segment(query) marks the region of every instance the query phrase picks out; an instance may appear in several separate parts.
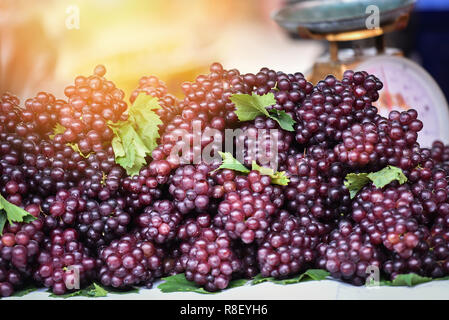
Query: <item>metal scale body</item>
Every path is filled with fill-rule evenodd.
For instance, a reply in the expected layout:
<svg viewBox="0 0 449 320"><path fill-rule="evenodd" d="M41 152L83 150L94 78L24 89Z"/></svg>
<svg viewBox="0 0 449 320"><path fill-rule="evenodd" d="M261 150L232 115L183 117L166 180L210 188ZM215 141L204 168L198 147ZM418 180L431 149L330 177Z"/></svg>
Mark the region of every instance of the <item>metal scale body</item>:
<svg viewBox="0 0 449 320"><path fill-rule="evenodd" d="M428 147L437 138L449 144L449 108L446 100L439 86L425 70L414 62L404 57L399 49L385 47L384 34L404 29L407 25L416 0L316 0L314 1L303 1L283 8L273 14L273 19L282 27L292 34L296 34L305 39L324 40L329 41L329 52L316 61L308 78L314 83L332 73L340 79L346 69L363 70L376 75L384 83L384 87L380 93L380 98L375 105L384 116L393 110L403 111L412 108L417 110L420 118L424 124L424 129L420 132L419 139L420 145ZM379 10L379 27L367 29L366 22L371 13L367 12L367 7L374 4ZM342 45L349 43L350 47L342 48Z"/></svg>

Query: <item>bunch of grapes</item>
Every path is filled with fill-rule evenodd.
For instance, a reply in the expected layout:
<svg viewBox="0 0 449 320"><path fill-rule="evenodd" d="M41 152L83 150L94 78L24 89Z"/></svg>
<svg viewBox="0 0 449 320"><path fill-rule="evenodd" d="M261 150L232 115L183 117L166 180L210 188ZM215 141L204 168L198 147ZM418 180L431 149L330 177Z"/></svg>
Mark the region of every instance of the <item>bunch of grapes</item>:
<svg viewBox="0 0 449 320"><path fill-rule="evenodd" d="M290 214L286 211L281 211L278 218L272 224L269 232L258 249L257 256L262 276L267 277L284 278L301 272L312 266L317 256L316 247L319 245L321 237L326 233L328 226L319 222L311 216L303 216L299 218Z"/></svg>
<svg viewBox="0 0 449 320"><path fill-rule="evenodd" d="M124 99L125 94L122 90L116 87L114 83L108 80L104 77L106 70L104 66L100 65L95 67L93 75L87 77L81 76L76 77L73 85L67 86L64 91L68 101L66 105L59 109L58 121L66 129L62 134L65 143L76 143L82 153L87 154L104 150L105 146L109 146L113 136L113 132L108 126L109 121L114 122L127 119L126 111L128 106Z"/></svg>
<svg viewBox="0 0 449 320"><path fill-rule="evenodd" d="M354 225L349 221L345 220L341 220L337 228L330 232L319 245L317 249L319 256L316 263L319 268L329 271L333 277L346 281L359 286L365 284L367 276L371 274L371 268L377 268L379 271L383 264L384 258L381 250L372 244L358 225Z"/></svg>
<svg viewBox="0 0 449 320"><path fill-rule="evenodd" d="M37 258L39 265L34 274L34 279L38 282L51 289L55 294L60 295L66 293L69 288L74 289L79 286L82 286L96 278L96 259L92 257L88 249L84 247L82 243L78 241L78 235L75 229L68 228L64 230L59 228L54 230L50 234L50 238L46 238L42 250Z"/></svg>
<svg viewBox="0 0 449 320"><path fill-rule="evenodd" d="M184 240L179 247L181 252L180 263L185 272L186 279L192 281L202 286L209 291L215 291L226 288L234 275L242 270L241 264L239 260L232 249L232 242L226 232L215 228L211 224L211 217L207 214L200 214L194 219L188 219L184 225L179 229L178 234L179 238Z"/></svg>
<svg viewBox="0 0 449 320"><path fill-rule="evenodd" d="M149 241L143 241L138 239L132 235L126 235L120 239L112 241L110 245L99 250L99 257L103 264L99 272L99 276L100 280L103 285L121 289L125 288L129 288L135 285L143 285L151 289L154 280L162 275L163 269L163 264L164 253L163 249L158 247L153 243Z"/></svg>
<svg viewBox="0 0 449 320"><path fill-rule="evenodd" d="M306 97L299 108L296 111L298 121L295 128L296 132L296 141L301 144L308 145L322 145L331 147L342 140L342 132L356 121L356 114L371 106L379 97L378 91L382 88L382 84L374 75L369 75L365 72L358 72L346 71L341 81L332 76L328 76L325 80L319 81L313 89Z"/></svg>

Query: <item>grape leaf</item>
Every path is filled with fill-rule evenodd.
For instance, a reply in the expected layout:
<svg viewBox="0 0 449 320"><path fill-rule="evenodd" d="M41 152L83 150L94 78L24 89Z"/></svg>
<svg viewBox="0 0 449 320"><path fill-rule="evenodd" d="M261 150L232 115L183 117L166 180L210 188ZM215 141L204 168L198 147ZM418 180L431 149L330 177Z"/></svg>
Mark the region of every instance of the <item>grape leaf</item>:
<svg viewBox="0 0 449 320"><path fill-rule="evenodd" d="M221 291L214 292L210 292L201 287L192 281L188 281L185 277L184 273L162 278L165 282L161 283L158 287L161 291L165 293L178 292L194 292L202 294L215 294ZM249 281L245 279L237 279L239 280L234 280L229 283L228 289L243 286Z"/></svg>
<svg viewBox="0 0 449 320"><path fill-rule="evenodd" d="M159 104L158 99L144 93L140 93L133 104L128 110L129 116L128 121L108 122L109 127L113 130L114 136L111 143L114 151L116 163L122 166L126 171L128 175L132 176L138 174L141 168L146 162L145 158L157 147L157 141L160 136L159 131L159 126L162 122L154 110L161 108Z"/></svg>
<svg viewBox="0 0 449 320"><path fill-rule="evenodd" d="M407 182L407 178L404 174L401 169L393 166L387 166L387 167L377 172L372 173L368 174L368 177L373 183L377 188L382 188L384 187L393 181L396 180L400 183L398 184L403 184Z"/></svg>
<svg viewBox="0 0 449 320"><path fill-rule="evenodd" d="M137 97L134 102L130 110L131 113L133 109L134 110L142 110L145 112L149 110L156 110L162 108L159 104L158 99L150 95L145 94L144 92L141 92Z"/></svg>
<svg viewBox="0 0 449 320"><path fill-rule="evenodd" d="M259 171L261 175L266 175L270 176L272 184L283 185L287 185L290 181L288 177L286 176L285 171L279 172L275 172L273 169L265 167L259 166L254 160L252 163L252 170Z"/></svg>
<svg viewBox="0 0 449 320"><path fill-rule="evenodd" d="M158 287L161 291L165 293L178 292L194 292L204 294L211 294L212 292L207 291L193 282L189 281L185 278L185 274L179 274L171 276L165 278L161 278L166 282L161 283Z"/></svg>
<svg viewBox="0 0 449 320"><path fill-rule="evenodd" d="M93 283L93 287L86 289L86 294L91 297L106 297L108 292L102 287L95 283Z"/></svg>
<svg viewBox="0 0 449 320"><path fill-rule="evenodd" d="M407 177L404 174L401 169L393 166L388 166L377 172L365 173L351 173L346 175L345 179L344 184L350 192L351 199L355 197L358 192L368 183L371 182L378 188L382 188L392 182L396 180L401 184L405 183L407 181Z"/></svg>
<svg viewBox="0 0 449 320"><path fill-rule="evenodd" d="M436 280L438 279L433 279L429 277L423 277L418 275L414 273L411 273L407 274L401 274L391 281L382 281L381 284L383 286L405 286L412 287L416 285L432 281L432 280Z"/></svg>
<svg viewBox="0 0 449 320"><path fill-rule="evenodd" d="M28 223L36 219L36 218L29 213L23 209L9 202L0 194L0 216L4 216L0 220L0 234L2 234L3 230L6 220L10 223L15 222L21 222Z"/></svg>
<svg viewBox="0 0 449 320"><path fill-rule="evenodd" d="M284 110L271 109L269 112L271 113L270 118L277 121L281 128L284 130L293 132L294 131L294 127L293 127L296 122L297 121L293 120L291 116L287 114Z"/></svg>
<svg viewBox="0 0 449 320"><path fill-rule="evenodd" d="M370 182L370 180L367 173L350 173L346 175L345 179L344 184L348 189L350 193L350 198L353 199L356 195L366 184Z"/></svg>
<svg viewBox="0 0 449 320"><path fill-rule="evenodd" d="M315 281L325 280L331 274L325 270L319 269L309 269L303 273L291 278L285 279L276 279L271 277L263 278L260 274L255 277L252 281L252 285L254 285L265 282L271 282L284 285L297 283L301 282L314 280Z"/></svg>
<svg viewBox="0 0 449 320"><path fill-rule="evenodd" d="M252 92L252 95L246 94L235 94L231 95L230 100L235 104L236 110L235 112L238 117L240 121L247 121L254 120L257 116L261 115L270 116L266 108L275 104L277 104L273 93L269 93L264 95L258 95Z"/></svg>
<svg viewBox="0 0 449 320"><path fill-rule="evenodd" d="M60 124L58 123L57 122L53 129L53 134L49 135L49 138L53 140L55 136L59 134L63 134L65 132L66 128Z"/></svg>
<svg viewBox="0 0 449 320"><path fill-rule="evenodd" d="M123 167L126 171L128 175L132 176L138 174L141 168L146 162L145 157L151 152L144 143L130 122L120 122L109 125L114 133L114 137L112 141L112 146L114 151L116 163Z"/></svg>
<svg viewBox="0 0 449 320"><path fill-rule="evenodd" d="M224 153L219 151L219 153L223 160L220 166L211 172L212 173L218 170L223 169L228 169L241 172L244 173L248 173L251 171L247 168L241 163L236 159L234 158L230 152L224 152Z"/></svg>
<svg viewBox="0 0 449 320"><path fill-rule="evenodd" d="M159 125L163 124L158 115L153 111L161 108L158 102L158 99L144 93L140 93L135 101L129 110L130 121L134 124L137 132L149 150L152 151L157 147L157 139L160 138L159 131Z"/></svg>

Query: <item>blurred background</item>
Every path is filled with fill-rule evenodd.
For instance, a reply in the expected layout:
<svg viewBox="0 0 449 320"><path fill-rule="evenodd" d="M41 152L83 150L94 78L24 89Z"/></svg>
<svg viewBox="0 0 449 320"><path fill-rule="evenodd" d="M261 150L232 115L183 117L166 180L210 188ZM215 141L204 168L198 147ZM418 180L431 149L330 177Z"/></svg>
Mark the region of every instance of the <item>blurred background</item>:
<svg viewBox="0 0 449 320"><path fill-rule="evenodd" d="M242 72L256 72L264 66L287 72L308 72L316 59L326 51L326 43L298 39L287 34L271 20L270 13L288 3L299 2L291 0L61 0L0 0L0 92L9 91L24 99L42 90L52 92L58 97L63 97L63 88L72 82L76 75L90 75L96 64L104 64L108 71L106 76L129 94L143 75L156 75L167 83L173 93L179 94L179 85L184 81L194 79L196 75L206 71L210 62L219 61L227 68L237 68ZM387 35L387 41L404 50L405 54L425 67L435 78L449 98L449 11L449 0L418 0L410 25L405 31Z"/></svg>

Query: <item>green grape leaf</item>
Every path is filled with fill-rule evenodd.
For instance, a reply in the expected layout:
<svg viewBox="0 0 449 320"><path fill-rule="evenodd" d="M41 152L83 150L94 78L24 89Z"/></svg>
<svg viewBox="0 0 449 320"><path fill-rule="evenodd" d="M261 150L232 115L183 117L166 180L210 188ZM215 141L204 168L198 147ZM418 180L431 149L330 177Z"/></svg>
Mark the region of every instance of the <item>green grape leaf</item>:
<svg viewBox="0 0 449 320"><path fill-rule="evenodd" d="M193 292L203 294L215 294L221 291L214 292L210 292L201 287L194 282L189 281L185 278L185 274L179 274L171 276L165 278L161 278L166 282L160 283L158 287L163 293L180 292ZM230 282L227 289L239 287L244 285L249 281L245 279L238 279Z"/></svg>
<svg viewBox="0 0 449 320"><path fill-rule="evenodd" d="M234 158L230 152L222 152L218 151L223 160L220 166L211 172L212 173L218 170L223 169L228 169L241 172L244 173L248 173L251 171L247 168L241 163L236 159Z"/></svg>
<svg viewBox="0 0 449 320"><path fill-rule="evenodd" d="M397 276L394 280L390 281L383 281L382 280L381 285L386 286L406 286L411 287L434 280L439 280L437 279L433 279L429 277L423 277L418 275L414 273L410 273L408 274L401 274Z"/></svg>
<svg viewBox="0 0 449 320"><path fill-rule="evenodd" d="M382 188L389 184L395 180L396 180L400 183L398 184L403 184L407 182L407 178L404 174L400 168L392 166L388 166L383 169L377 172L371 173L368 174L368 177L373 183L377 188Z"/></svg>
<svg viewBox="0 0 449 320"><path fill-rule="evenodd" d="M258 95L254 93L252 95L246 94L234 94L229 98L235 105L236 109L235 113L240 121L248 121L253 120L260 115L264 115L269 118L270 116L266 108L275 104L277 104L273 93L269 93L264 95Z"/></svg>
<svg viewBox="0 0 449 320"><path fill-rule="evenodd" d="M277 121L281 128L284 130L292 132L294 131L294 127L293 127L296 122L295 120L283 110L271 109L270 111L269 109L270 116L273 120Z"/></svg>
<svg viewBox="0 0 449 320"><path fill-rule="evenodd" d="M260 274L255 277L252 281L252 285L254 285L265 282L272 282L278 284L284 285L298 283L308 281L317 281L324 280L331 275L330 273L324 270L320 269L309 269L303 273L293 277L285 279L276 279L271 277L263 278Z"/></svg>
<svg viewBox="0 0 449 320"><path fill-rule="evenodd" d="M189 281L185 278L185 274L179 274L171 276L161 279L165 281L158 286L161 291L165 293L178 292L194 292L204 294L210 294L213 292L209 292L195 283L196 282Z"/></svg>
<svg viewBox="0 0 449 320"><path fill-rule="evenodd" d="M141 92L137 97L134 102L130 110L130 112L133 110L142 110L145 112L149 110L156 110L162 108L159 104L158 99L150 95L148 95L143 92Z"/></svg>
<svg viewBox="0 0 449 320"><path fill-rule="evenodd" d="M345 179L344 184L348 189L350 193L350 198L353 199L356 195L366 184L370 182L370 180L367 173L350 173L346 175Z"/></svg>
<svg viewBox="0 0 449 320"><path fill-rule="evenodd" d="M93 285L87 288L86 291L86 295L90 297L106 297L108 293L109 292L99 285L95 283L93 283Z"/></svg>
<svg viewBox="0 0 449 320"><path fill-rule="evenodd" d="M130 121L134 124L136 131L148 149L150 153L157 147L157 141L160 137L159 132L159 125L163 124L158 115L153 111L161 108L157 98L151 96L144 93L140 93L135 101L129 110Z"/></svg>
<svg viewBox="0 0 449 320"><path fill-rule="evenodd" d="M293 125L296 123L292 118L292 117L282 110L272 109L268 111L267 108L277 103L273 93L271 92L264 95L258 95L254 93L250 94L234 94L229 98L234 104L236 108L235 112L241 122L253 120L258 116L262 115L270 118L278 122L278 123L283 130L290 131L294 131Z"/></svg>
<svg viewBox="0 0 449 320"><path fill-rule="evenodd" d="M23 209L9 202L1 195L0 196L0 234L2 234L3 230L6 220L10 223L17 222L21 222L28 223L36 219L36 218L29 213ZM6 217L4 216L6 212Z"/></svg>
<svg viewBox="0 0 449 320"><path fill-rule="evenodd" d="M351 199L355 197L358 192L368 183L372 182L374 186L380 189L384 187L392 182L396 180L401 184L407 182L407 178L404 174L401 169L393 166L388 166L377 172L367 173L350 173L346 175L345 179L344 184L349 190Z"/></svg>
<svg viewBox="0 0 449 320"><path fill-rule="evenodd" d="M275 172L273 169L265 167L259 166L254 160L252 163L252 170L259 171L261 175L266 175L270 176L272 184L283 185L287 185L290 181L288 177L285 172L286 171L279 172Z"/></svg>
<svg viewBox="0 0 449 320"><path fill-rule="evenodd" d="M160 137L159 131L159 127L162 123L159 116L153 111L161 108L157 98L151 96L144 93L140 93L133 104L128 111L129 117L127 121L112 122L108 122L109 127L113 130L114 136L111 143L114 151L116 163L122 166L126 171L128 175L132 176L138 174L143 165L146 164L145 158L150 155L153 150L158 146L157 141Z"/></svg>
<svg viewBox="0 0 449 320"><path fill-rule="evenodd" d="M131 176L138 174L141 168L146 162L145 157L151 152L144 143L132 124L128 122L120 122L112 124L108 124L115 134L112 141L112 145L115 155L115 161L126 170L127 174Z"/></svg>
<svg viewBox="0 0 449 320"><path fill-rule="evenodd" d="M59 134L63 134L65 132L66 128L60 124L58 123L57 122L53 129L53 134L49 135L49 138L53 140L55 136Z"/></svg>

